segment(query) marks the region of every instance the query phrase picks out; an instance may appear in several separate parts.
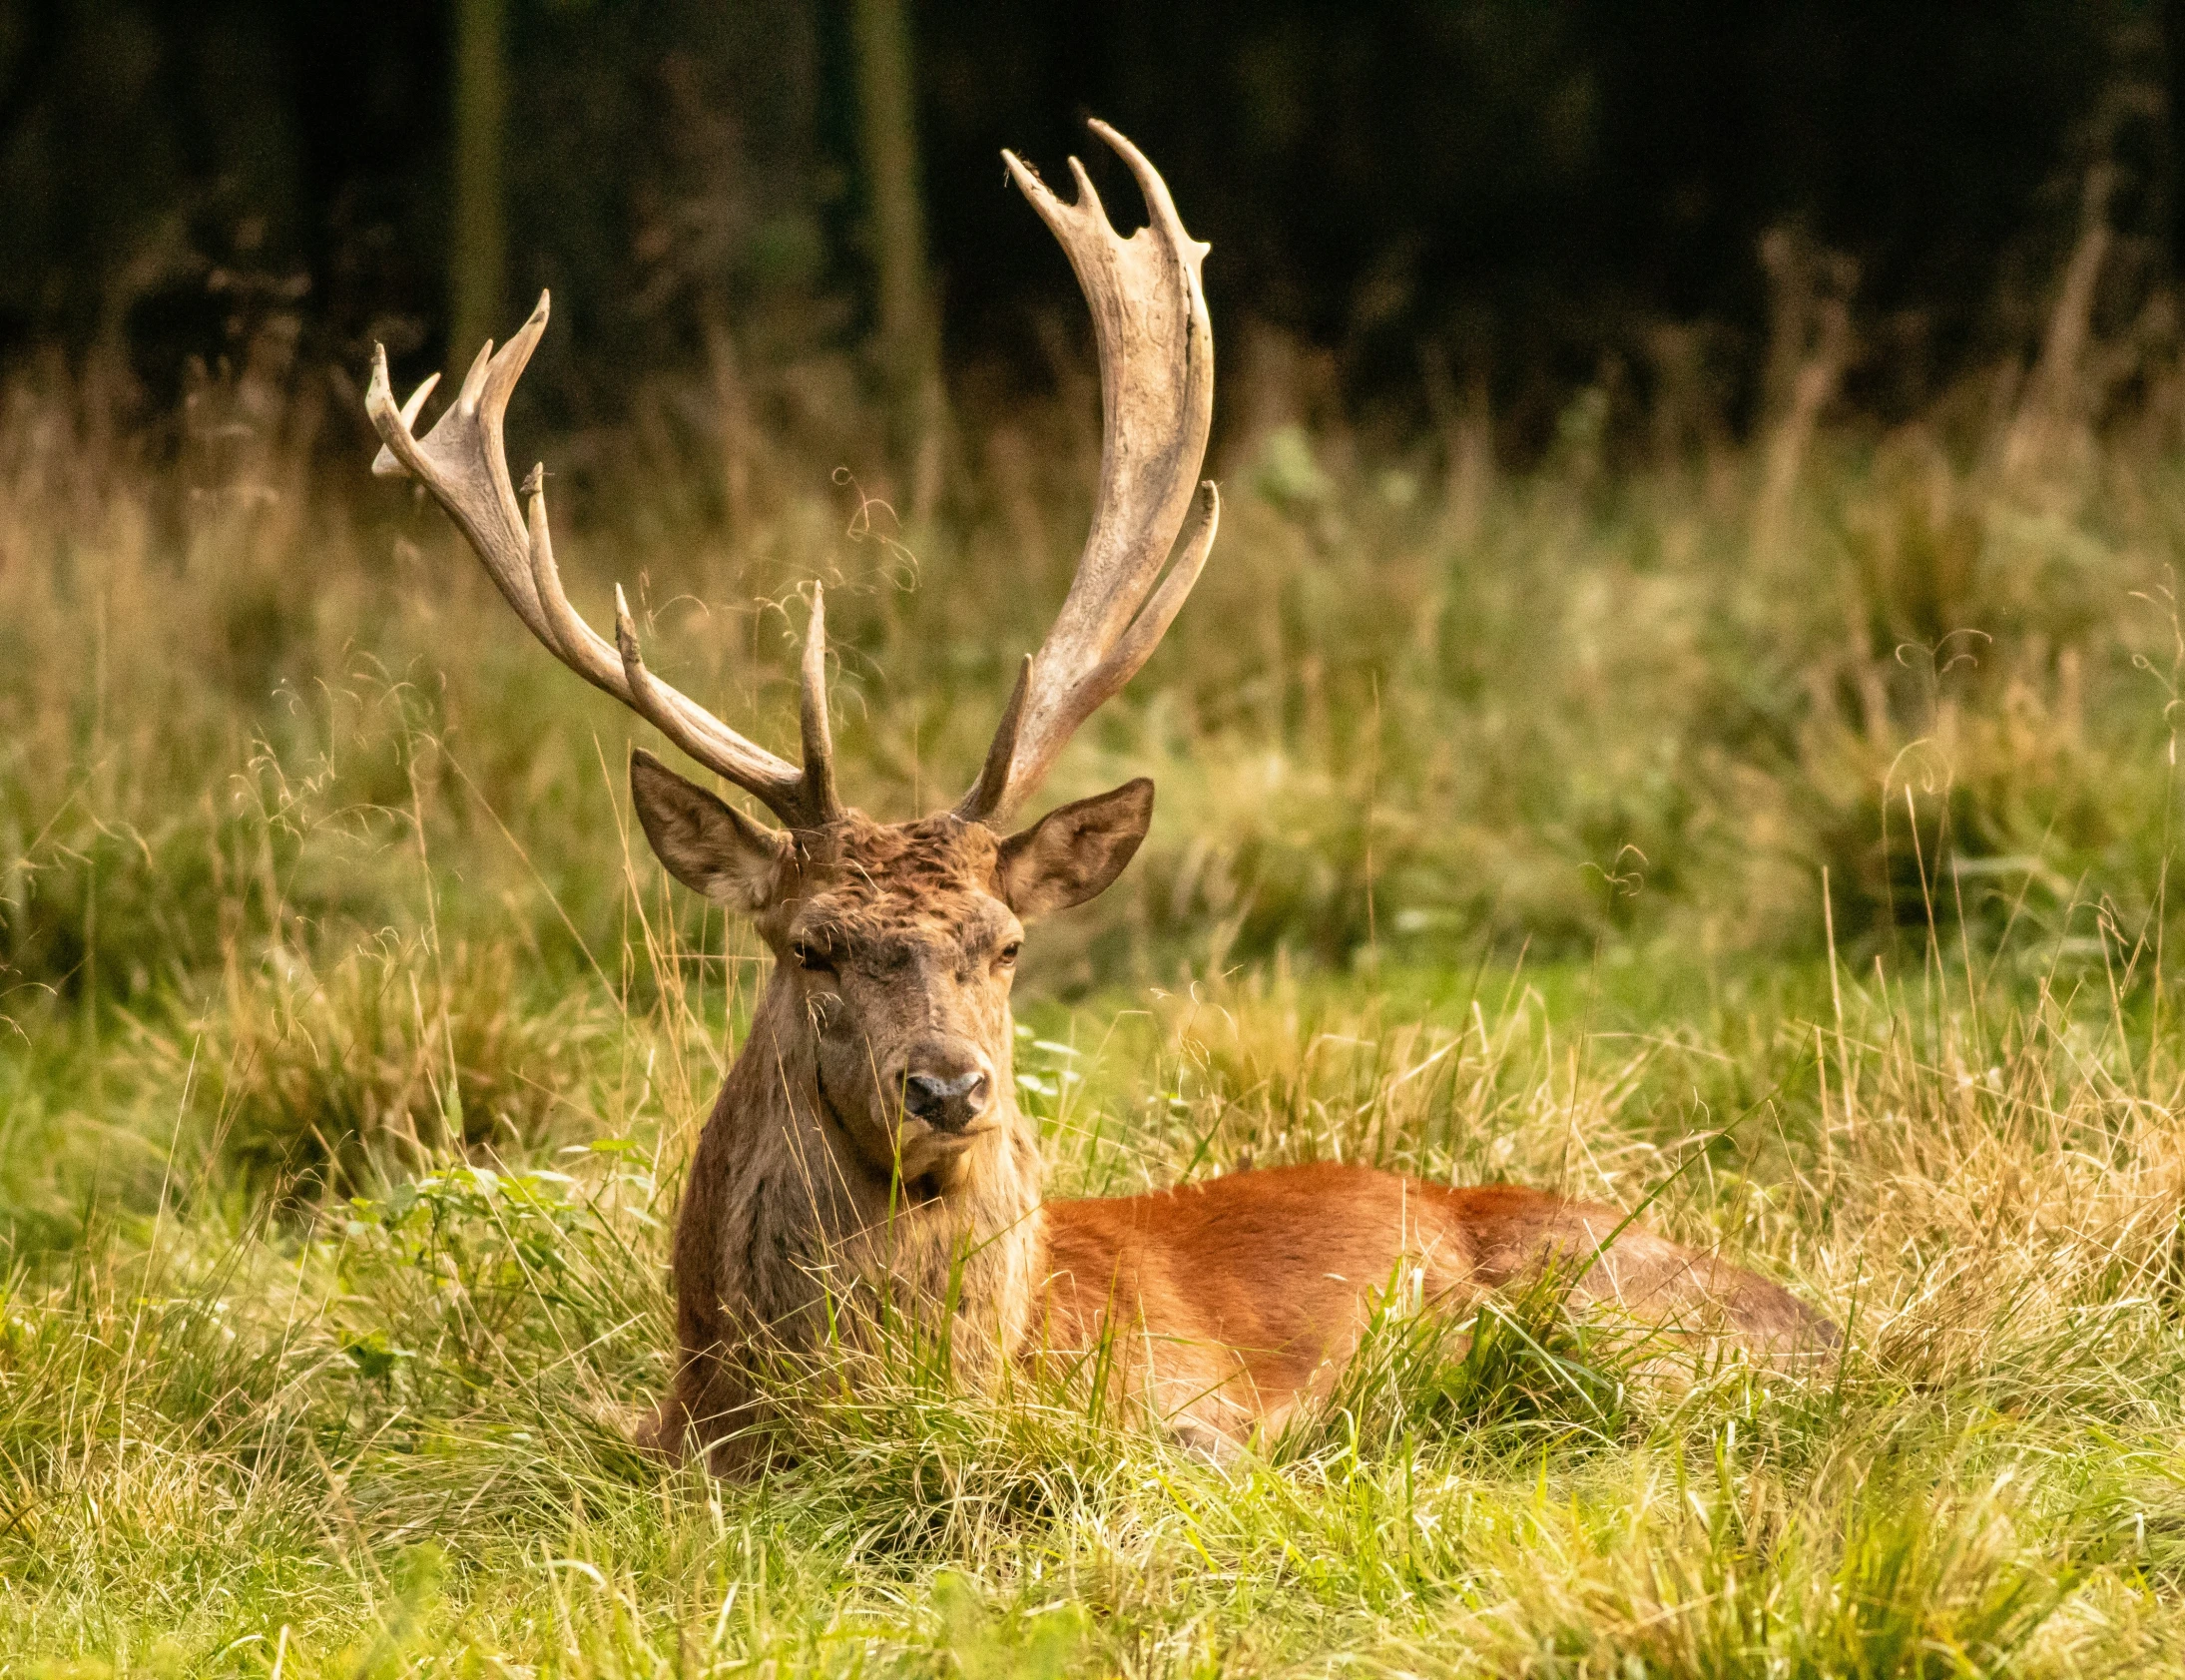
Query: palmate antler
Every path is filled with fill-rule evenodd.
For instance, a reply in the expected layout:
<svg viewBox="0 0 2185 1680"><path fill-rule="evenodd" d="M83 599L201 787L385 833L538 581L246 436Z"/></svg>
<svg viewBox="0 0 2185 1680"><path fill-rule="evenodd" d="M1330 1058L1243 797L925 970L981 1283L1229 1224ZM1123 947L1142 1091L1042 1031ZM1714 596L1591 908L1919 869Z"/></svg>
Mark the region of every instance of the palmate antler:
<svg viewBox="0 0 2185 1680"><path fill-rule="evenodd" d="M1151 224L1126 241L1115 234L1081 165L1071 159L1078 199L1065 206L1012 154L1003 154L1010 174L1065 248L1093 314L1102 380L1105 437L1092 528L1064 604L1036 655L1027 657L977 783L955 809L961 819L1000 825L1033 793L1076 728L1145 665L1204 567L1218 525L1220 497L1210 481L1173 567L1160 579L1192 504L1212 418L1212 331L1199 276L1208 248L1187 236L1160 175L1127 140L1097 120L1090 126L1129 165L1145 200ZM489 341L477 355L454 402L421 440L411 427L440 375L431 375L398 407L392 394L383 347L377 347L365 406L383 442L373 472L419 479L457 524L510 605L532 634L564 664L650 721L692 758L763 801L792 830L820 829L843 814L834 790L826 700L823 596L816 583L802 669L803 766L789 765L647 671L623 593L617 587L615 645L598 636L568 602L554 562L540 466L525 480L526 511L508 474L503 433L506 404L548 320L545 293L529 319L497 353Z"/></svg>
<svg viewBox="0 0 2185 1680"><path fill-rule="evenodd" d="M569 668L645 717L693 759L760 799L792 830L819 829L842 814L833 786L826 704L823 596L816 583L803 661L801 708L804 762L801 770L751 742L645 668L624 594L617 585L614 646L598 636L568 602L554 562L543 488L543 469L536 466L524 485L529 518L520 512L506 463L503 429L507 401L548 320L549 299L544 292L528 321L496 354L490 341L479 352L455 401L421 440L410 429L439 375L428 377L399 409L393 400L383 346L376 346L366 407L384 445L372 464L375 474L417 477L454 520L515 612L536 638Z"/></svg>
<svg viewBox="0 0 2185 1680"><path fill-rule="evenodd" d="M1219 526L1219 493L1206 481L1193 524L1167 577L1154 588L1192 506L1211 424L1214 346L1199 271L1209 248L1186 234L1163 179L1134 145L1097 119L1089 125L1129 166L1146 204L1150 224L1127 240L1117 236L1081 164L1071 158L1077 200L1065 206L1013 153L1002 154L1012 178L1054 233L1072 264L1093 315L1101 376L1104 418L1102 465L1091 530L1065 602L1036 655L1027 657L977 783L955 809L960 817L1000 825L1034 792L1075 730L1145 664L1187 598L1204 565Z"/></svg>

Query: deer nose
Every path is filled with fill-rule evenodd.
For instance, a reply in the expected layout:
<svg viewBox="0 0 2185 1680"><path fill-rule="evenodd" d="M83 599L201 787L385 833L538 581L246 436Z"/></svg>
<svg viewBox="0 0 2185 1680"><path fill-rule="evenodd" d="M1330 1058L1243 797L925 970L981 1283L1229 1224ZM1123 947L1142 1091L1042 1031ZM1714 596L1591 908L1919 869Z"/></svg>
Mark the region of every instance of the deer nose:
<svg viewBox="0 0 2185 1680"><path fill-rule="evenodd" d="M944 1132L960 1131L987 1109L991 1085L986 1073L976 1068L948 1077L925 1073L907 1073L902 1082L904 1110Z"/></svg>

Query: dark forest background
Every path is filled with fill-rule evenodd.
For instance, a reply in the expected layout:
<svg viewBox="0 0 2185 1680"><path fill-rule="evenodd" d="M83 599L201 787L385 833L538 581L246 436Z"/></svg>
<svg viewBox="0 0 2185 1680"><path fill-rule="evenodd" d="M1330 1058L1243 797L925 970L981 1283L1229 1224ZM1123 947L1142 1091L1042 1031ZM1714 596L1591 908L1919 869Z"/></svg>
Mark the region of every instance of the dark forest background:
<svg viewBox="0 0 2185 1680"><path fill-rule="evenodd" d="M1649 381L1703 379L1731 426L1752 414L1765 381L1771 261L1849 298L1862 330L1844 390L1855 408L1913 412L1958 374L2027 346L2093 194L2116 237L2103 281L2107 325L2147 308L2185 250L2171 94L2185 76L2185 9L2108 0L1716 4L1590 0L1379 0L1021 7L983 1L386 0L365 7L275 0L20 0L0 8L0 350L124 348L152 409L276 308L300 322L302 365L358 369L375 337L421 368L482 330L505 331L551 285L559 323L525 392L565 423L610 422L646 375L687 365L725 324L743 356L778 363L819 347L859 349L872 387L915 375L921 308L952 376L1040 381L1078 322L1066 271L1045 232L1003 188L1003 145L1054 171L1075 150L1128 205L1128 185L1081 129L1087 114L1111 119L1154 157L1213 256L1207 283L1228 344L1265 327L1322 352L1348 411L1416 423L1453 388L1489 393L1510 448L1546 435L1572 387L1604 383L1646 412ZM911 274L887 318L890 248Z"/></svg>

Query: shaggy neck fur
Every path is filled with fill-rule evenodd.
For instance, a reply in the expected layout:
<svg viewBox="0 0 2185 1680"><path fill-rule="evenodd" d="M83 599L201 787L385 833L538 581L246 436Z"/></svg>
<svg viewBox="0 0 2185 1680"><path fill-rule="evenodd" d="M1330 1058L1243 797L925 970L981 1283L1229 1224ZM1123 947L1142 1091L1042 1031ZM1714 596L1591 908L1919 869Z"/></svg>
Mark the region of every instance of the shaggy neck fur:
<svg viewBox="0 0 2185 1680"><path fill-rule="evenodd" d="M1044 1250L1037 1136L1016 1109L1006 1042L996 1058L1000 1126L962 1153L943 1183L934 1174L910 1183L872 1168L824 1098L796 981L778 969L771 976L744 1049L729 1074L693 1164L677 1245L678 1307L686 1349L707 1350L686 1375L686 1422L701 1425L752 1418L764 1410L763 1370L773 1355L823 1361L833 1343L860 1341L881 1304L935 1333L945 1329L957 1368L972 1381L988 1375L1023 1339Z"/></svg>

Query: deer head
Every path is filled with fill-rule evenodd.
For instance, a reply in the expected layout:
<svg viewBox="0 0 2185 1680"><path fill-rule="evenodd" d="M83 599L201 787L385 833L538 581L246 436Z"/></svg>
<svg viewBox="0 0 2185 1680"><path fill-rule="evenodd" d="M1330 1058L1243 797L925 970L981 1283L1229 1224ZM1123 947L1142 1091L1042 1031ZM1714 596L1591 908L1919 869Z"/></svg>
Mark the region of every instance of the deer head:
<svg viewBox="0 0 2185 1680"><path fill-rule="evenodd" d="M1143 779L1059 810L1009 838L950 812L913 823L879 824L847 811L819 830L791 834L765 829L641 751L631 763L634 803L653 848L672 874L694 889L748 912L778 958L775 985L792 989L809 1041L810 1066L819 1095L871 1172L946 1184L954 1160L1013 1114L1009 994L1026 921L1095 897L1122 871L1147 832L1153 804L1153 784Z"/></svg>
<svg viewBox="0 0 2185 1680"><path fill-rule="evenodd" d="M768 829L640 749L631 760L632 799L653 850L678 881L750 916L777 956L774 1022L796 1021L800 1042L783 1047L874 1173L946 1180L951 1163L1013 1115L1009 989L1025 922L1094 897L1120 874L1148 831L1154 789L1144 780L1057 810L1021 833L1007 829L1077 728L1144 665L1195 584L1217 531L1219 494L1197 481L1212 414L1213 343L1199 272L1207 248L1187 236L1161 177L1127 140L1097 121L1091 127L1130 167L1145 201L1150 225L1127 240L1116 235L1076 159L1076 202L1064 205L1014 155L1003 154L1010 175L1063 245L1089 303L1096 331L1104 408L1102 466L1090 534L1062 608L1038 651L1026 657L977 781L953 810L908 823L878 824L843 806L835 793L827 712L823 596L815 585L802 666L802 763L794 766L756 745L648 671L620 588L610 645L568 603L554 562L540 467L525 480L520 508L501 439L507 399L548 321L547 297L508 344L481 349L455 401L422 439L410 429L437 375L397 406L378 350L366 405L383 442L374 472L415 476L453 518L520 619L554 656L645 718L689 757L766 805L783 827Z"/></svg>

